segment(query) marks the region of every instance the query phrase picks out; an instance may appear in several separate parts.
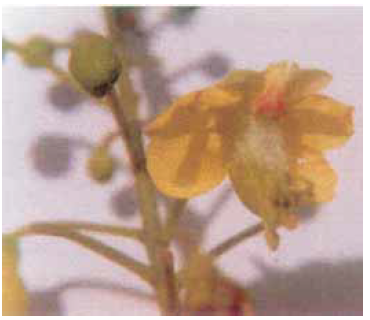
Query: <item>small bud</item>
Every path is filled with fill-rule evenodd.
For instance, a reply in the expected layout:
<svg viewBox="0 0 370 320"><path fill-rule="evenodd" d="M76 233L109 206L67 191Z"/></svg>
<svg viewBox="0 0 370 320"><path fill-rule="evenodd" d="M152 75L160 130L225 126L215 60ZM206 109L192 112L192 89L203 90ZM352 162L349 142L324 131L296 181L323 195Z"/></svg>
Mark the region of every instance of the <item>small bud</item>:
<svg viewBox="0 0 370 320"><path fill-rule="evenodd" d="M97 182L102 183L109 181L113 174L115 166L114 159L110 155L106 147L96 147L92 152L87 164L87 170L90 177Z"/></svg>
<svg viewBox="0 0 370 320"><path fill-rule="evenodd" d="M89 33L87 34L83 34L77 37L72 47L69 62L69 70L75 78L82 86L87 91L94 96L98 97L102 97L111 90L121 71L121 63L114 50L113 44L107 39L97 34Z"/></svg>
<svg viewBox="0 0 370 320"><path fill-rule="evenodd" d="M46 67L52 63L53 55L55 48L53 42L48 39L40 36L36 36L31 38L25 43L21 49L21 52L24 63L31 67L37 68Z"/></svg>

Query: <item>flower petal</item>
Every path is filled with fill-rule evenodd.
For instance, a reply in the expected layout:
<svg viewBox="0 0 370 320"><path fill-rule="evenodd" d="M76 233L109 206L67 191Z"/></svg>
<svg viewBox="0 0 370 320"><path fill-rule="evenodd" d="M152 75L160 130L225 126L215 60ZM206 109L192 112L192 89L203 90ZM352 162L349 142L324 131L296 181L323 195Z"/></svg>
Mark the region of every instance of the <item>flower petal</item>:
<svg viewBox="0 0 370 320"><path fill-rule="evenodd" d="M278 63L269 65L263 74L264 76L264 82L263 89L258 96L254 101L253 105L255 113L263 114L269 116L276 116L280 114L285 111L286 105L286 101L285 93L287 85L292 77L298 69L298 65L294 63L290 63L286 61L283 61Z"/></svg>
<svg viewBox="0 0 370 320"><path fill-rule="evenodd" d="M249 107L249 104L253 101L263 88L264 80L263 74L264 73L250 70L234 70L227 75L223 80L219 82L216 86L223 89L227 91L236 93L242 97L243 104L247 107Z"/></svg>
<svg viewBox="0 0 370 320"><path fill-rule="evenodd" d="M291 79L287 84L286 93L286 99L288 103L292 103L300 99L309 95L314 94L318 92L322 89L326 87L332 80L332 76L328 72L316 69L297 69L294 73Z"/></svg>
<svg viewBox="0 0 370 320"><path fill-rule="evenodd" d="M162 135L175 136L205 128L209 122L212 122L212 113L217 111L234 105L241 99L234 94L220 88L212 87L211 88L187 94L177 99L169 108L146 127L146 133L150 135Z"/></svg>
<svg viewBox="0 0 370 320"><path fill-rule="evenodd" d="M319 95L311 95L302 100L298 103L290 107L287 114L282 119L282 125L288 134L299 136L301 140L302 145L317 150L325 150L340 147L353 133L353 121L352 116L353 112L353 108L331 98Z"/></svg>
<svg viewBox="0 0 370 320"><path fill-rule="evenodd" d="M255 214L259 215L263 221L265 228L265 235L267 243L272 250L276 249L279 243L279 238L276 229L280 223L281 210L277 207L275 203L283 178L280 172L267 169L258 165L256 162L245 159L236 159L229 164L229 176L235 191L242 202Z"/></svg>
<svg viewBox="0 0 370 320"><path fill-rule="evenodd" d="M205 192L211 189L220 183L225 178L226 172L221 142L221 138L218 135L201 132L195 132L192 134L181 135L176 137L154 136L151 141L147 151L148 164L148 170L158 189L165 194L177 198L189 198Z"/></svg>
<svg viewBox="0 0 370 320"><path fill-rule="evenodd" d="M310 183L311 187L312 198L312 202L317 203L326 202L330 201L334 198L337 181L337 176L334 170L330 166L326 160L321 153L317 152L306 152L301 155L301 159L296 164L294 170L295 174L300 178Z"/></svg>

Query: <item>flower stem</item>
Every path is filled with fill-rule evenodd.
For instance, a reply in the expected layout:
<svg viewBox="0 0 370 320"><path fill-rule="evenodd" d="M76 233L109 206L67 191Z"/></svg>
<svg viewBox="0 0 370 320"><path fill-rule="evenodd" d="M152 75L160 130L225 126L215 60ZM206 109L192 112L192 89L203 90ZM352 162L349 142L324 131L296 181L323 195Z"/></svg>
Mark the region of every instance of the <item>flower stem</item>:
<svg viewBox="0 0 370 320"><path fill-rule="evenodd" d="M103 243L88 236L81 234L78 232L62 225L59 225L48 223L42 224L32 224L15 231L13 235L17 237L20 237L36 235L43 235L59 237L69 240L82 246L96 253L112 262L121 266L129 270L144 280L150 283L153 281L152 273L148 267L142 263L115 249Z"/></svg>
<svg viewBox="0 0 370 320"><path fill-rule="evenodd" d="M210 250L209 254L213 256L214 257L218 257L222 255L236 246L243 242L243 241L256 235L263 231L263 225L264 224L260 223L250 227L249 227L241 231L233 236L222 242L221 243Z"/></svg>

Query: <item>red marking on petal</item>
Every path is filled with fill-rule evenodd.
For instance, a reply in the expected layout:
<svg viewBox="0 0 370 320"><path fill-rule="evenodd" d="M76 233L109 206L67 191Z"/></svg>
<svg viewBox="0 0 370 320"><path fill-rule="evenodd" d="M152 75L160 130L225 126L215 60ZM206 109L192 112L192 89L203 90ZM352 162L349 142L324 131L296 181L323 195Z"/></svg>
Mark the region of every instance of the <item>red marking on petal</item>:
<svg viewBox="0 0 370 320"><path fill-rule="evenodd" d="M268 90L267 90L257 99L256 104L256 112L262 114L273 116L277 116L284 112L285 108L285 105L283 97L283 93L279 90L274 89L270 89Z"/></svg>

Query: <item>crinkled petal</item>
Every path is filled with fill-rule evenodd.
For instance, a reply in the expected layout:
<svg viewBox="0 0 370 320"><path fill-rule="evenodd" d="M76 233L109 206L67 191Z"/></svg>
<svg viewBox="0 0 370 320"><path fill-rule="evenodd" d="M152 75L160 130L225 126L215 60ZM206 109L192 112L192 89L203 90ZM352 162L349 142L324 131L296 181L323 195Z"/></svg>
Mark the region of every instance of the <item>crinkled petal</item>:
<svg viewBox="0 0 370 320"><path fill-rule="evenodd" d="M321 153L317 152L308 152L303 153L300 160L295 164L294 172L297 178L306 180L310 185L311 198L313 203L317 203L326 202L333 200L335 193L337 182L337 176L334 170L330 166L326 160Z"/></svg>
<svg viewBox="0 0 370 320"><path fill-rule="evenodd" d="M287 84L286 91L286 100L288 103L292 103L300 99L309 95L317 93L328 85L332 81L332 76L328 72L316 69L297 69L292 76L290 80Z"/></svg>
<svg viewBox="0 0 370 320"><path fill-rule="evenodd" d="M215 187L225 178L226 172L220 136L213 134L209 134L202 132L197 132L175 137L153 136L147 151L148 167L149 172L157 187L163 193L176 198L189 198L205 192Z"/></svg>
<svg viewBox="0 0 370 320"><path fill-rule="evenodd" d="M301 144L309 148L317 150L325 150L340 147L353 133L353 108L331 98L319 95L311 95L302 100L298 103L290 107L287 114L281 120L286 134L295 135L301 139Z"/></svg>

